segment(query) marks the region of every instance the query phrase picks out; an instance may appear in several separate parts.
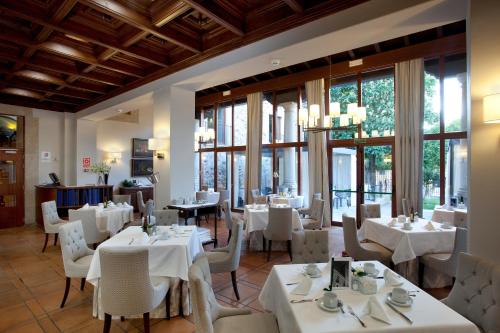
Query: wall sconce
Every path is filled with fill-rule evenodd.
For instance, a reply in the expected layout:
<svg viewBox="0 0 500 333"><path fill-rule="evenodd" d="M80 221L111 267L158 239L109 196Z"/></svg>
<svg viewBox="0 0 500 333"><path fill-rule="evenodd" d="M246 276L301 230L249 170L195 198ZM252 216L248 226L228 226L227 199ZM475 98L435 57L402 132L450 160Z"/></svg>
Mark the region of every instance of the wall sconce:
<svg viewBox="0 0 500 333"><path fill-rule="evenodd" d="M117 160L122 158L122 153L120 152L110 152L106 155L108 155L108 159L111 161L109 162L114 164L117 163Z"/></svg>
<svg viewBox="0 0 500 333"><path fill-rule="evenodd" d="M483 111L484 123L500 123L500 93L489 95L483 97Z"/></svg>
<svg viewBox="0 0 500 333"><path fill-rule="evenodd" d="M164 159L165 157L165 153L167 149L167 141L166 139L156 138L151 138L149 139L148 140L148 149L154 151L157 158L160 159Z"/></svg>

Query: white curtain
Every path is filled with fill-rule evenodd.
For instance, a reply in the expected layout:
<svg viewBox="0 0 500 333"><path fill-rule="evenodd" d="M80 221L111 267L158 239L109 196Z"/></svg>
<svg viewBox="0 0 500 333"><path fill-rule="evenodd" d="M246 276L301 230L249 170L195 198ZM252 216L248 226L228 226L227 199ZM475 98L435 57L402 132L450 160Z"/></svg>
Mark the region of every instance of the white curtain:
<svg viewBox="0 0 500 333"><path fill-rule="evenodd" d="M308 158L309 180L309 192L311 198L313 193L321 193L325 204L323 226L330 226L331 222L330 207L330 200L328 172L327 152L326 141L326 132L314 133L308 132ZM320 105L320 125L323 126L323 118L325 114L324 79L310 81L306 82L306 90L308 105L316 104Z"/></svg>
<svg viewBox="0 0 500 333"><path fill-rule="evenodd" d="M402 198L408 199L410 207L414 207L415 211L422 212L422 186L423 120L424 96L424 71L423 58L397 63L395 66L395 154L396 188L397 208L398 214L402 213Z"/></svg>
<svg viewBox="0 0 500 333"><path fill-rule="evenodd" d="M247 203L252 203L251 189L260 189L261 167L262 135L262 92L258 92L247 95L247 110L248 114L247 129L246 161L245 166L245 185L246 199Z"/></svg>

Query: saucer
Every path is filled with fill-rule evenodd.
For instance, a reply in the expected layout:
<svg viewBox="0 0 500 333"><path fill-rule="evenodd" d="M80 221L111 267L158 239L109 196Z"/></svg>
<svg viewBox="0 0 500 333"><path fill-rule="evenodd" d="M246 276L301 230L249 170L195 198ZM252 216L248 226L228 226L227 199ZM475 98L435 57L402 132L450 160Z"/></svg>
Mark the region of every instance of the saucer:
<svg viewBox="0 0 500 333"><path fill-rule="evenodd" d="M451 225L447 225L447 226L443 224L439 227L442 229L444 229L448 230L453 228L453 226Z"/></svg>
<svg viewBox="0 0 500 333"><path fill-rule="evenodd" d="M410 231L414 228L412 227L408 228L402 227L400 228L403 230Z"/></svg>
<svg viewBox="0 0 500 333"><path fill-rule="evenodd" d="M413 300L411 296L409 296L408 300L404 303L398 302L392 299L392 292L389 292L386 298L388 302L396 306L405 307L409 307L413 304Z"/></svg>
<svg viewBox="0 0 500 333"><path fill-rule="evenodd" d="M317 274L312 275L308 273L304 270L303 274L310 277L311 278L318 278L322 276L322 274L320 270L317 273Z"/></svg>
<svg viewBox="0 0 500 333"><path fill-rule="evenodd" d="M323 300L323 296L316 301L316 304L322 309L329 312L336 312L340 311L342 305L343 305L341 301L339 300L338 299L338 304L336 308L332 308L325 306Z"/></svg>

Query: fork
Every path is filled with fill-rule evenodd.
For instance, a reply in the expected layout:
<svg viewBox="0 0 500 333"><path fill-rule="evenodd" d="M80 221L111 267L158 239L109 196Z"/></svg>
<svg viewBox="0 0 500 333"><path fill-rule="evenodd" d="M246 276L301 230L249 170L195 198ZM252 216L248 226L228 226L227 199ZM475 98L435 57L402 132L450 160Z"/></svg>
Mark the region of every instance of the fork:
<svg viewBox="0 0 500 333"><path fill-rule="evenodd" d="M134 238L132 238L128 245L130 245L134 242Z"/></svg>
<svg viewBox="0 0 500 333"><path fill-rule="evenodd" d="M366 328L366 325L359 317L354 311L350 305L347 305L348 310L350 314L354 316L359 322L362 326L362 327Z"/></svg>
<svg viewBox="0 0 500 333"><path fill-rule="evenodd" d="M300 303L309 302L313 302L318 300L318 298L314 298L316 299L308 299L296 300L292 300L289 302L293 304Z"/></svg>

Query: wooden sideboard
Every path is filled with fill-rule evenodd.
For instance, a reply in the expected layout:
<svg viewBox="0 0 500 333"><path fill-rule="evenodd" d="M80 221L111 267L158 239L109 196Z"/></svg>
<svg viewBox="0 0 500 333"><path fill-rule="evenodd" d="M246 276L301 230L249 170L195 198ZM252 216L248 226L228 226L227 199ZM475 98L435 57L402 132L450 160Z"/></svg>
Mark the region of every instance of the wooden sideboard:
<svg viewBox="0 0 500 333"><path fill-rule="evenodd" d="M43 220L41 208L41 203L54 200L57 206L59 216L63 218L68 216L68 209L78 209L87 203L90 205L95 205L106 200L112 200L113 194L113 185L97 185L75 186L62 186L40 185L36 185L36 221L38 225L43 226Z"/></svg>
<svg viewBox="0 0 500 333"><path fill-rule="evenodd" d="M139 187L120 187L119 190L119 194L127 194L131 195L131 203L134 207L134 211L138 211L137 198L136 192L141 191L143 195L143 199L145 203L148 199L154 200L154 187L152 186L141 186Z"/></svg>

